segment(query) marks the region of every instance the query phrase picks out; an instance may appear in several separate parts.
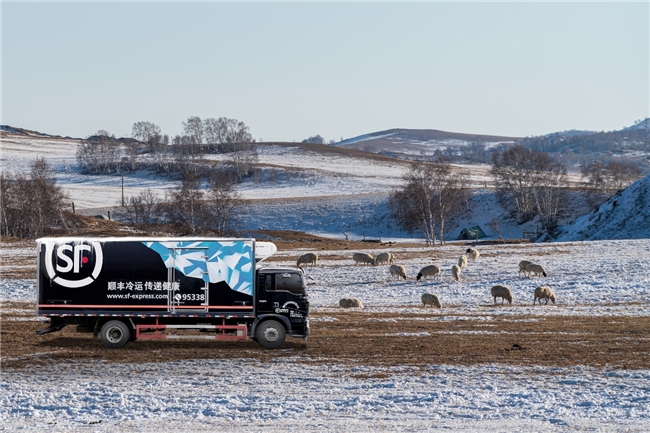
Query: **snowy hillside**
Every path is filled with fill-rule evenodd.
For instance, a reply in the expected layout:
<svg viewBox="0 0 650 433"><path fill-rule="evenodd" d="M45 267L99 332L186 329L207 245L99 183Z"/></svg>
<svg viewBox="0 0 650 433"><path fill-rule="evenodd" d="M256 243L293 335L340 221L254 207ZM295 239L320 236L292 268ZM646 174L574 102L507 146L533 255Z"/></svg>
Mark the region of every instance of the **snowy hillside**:
<svg viewBox="0 0 650 433"><path fill-rule="evenodd" d="M555 236L555 240L560 241L589 240L616 239L641 239L650 238L650 175L632 184L626 189L618 193L601 205L598 209L578 218L572 222L560 228L559 234Z"/></svg>
<svg viewBox="0 0 650 433"><path fill-rule="evenodd" d="M522 138L458 133L429 129L402 129L398 128L361 135L344 140L335 145L339 146L381 153L399 155L420 155L424 153L432 154L436 150L443 150L450 148L465 147L474 142L479 142L485 144L487 148L499 144L520 142Z"/></svg>

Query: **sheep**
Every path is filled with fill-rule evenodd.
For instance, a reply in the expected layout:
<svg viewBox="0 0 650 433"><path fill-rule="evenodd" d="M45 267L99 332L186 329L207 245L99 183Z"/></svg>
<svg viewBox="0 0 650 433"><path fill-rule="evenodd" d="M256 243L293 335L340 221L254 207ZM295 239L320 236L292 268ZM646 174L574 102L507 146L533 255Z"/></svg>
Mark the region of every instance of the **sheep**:
<svg viewBox="0 0 650 433"><path fill-rule="evenodd" d="M314 253L307 253L300 256L297 261L297 267L301 267L302 264L315 265L318 259L318 255Z"/></svg>
<svg viewBox="0 0 650 433"><path fill-rule="evenodd" d="M458 265L454 265L451 269L452 275L455 281L460 281L460 275L461 269Z"/></svg>
<svg viewBox="0 0 650 433"><path fill-rule="evenodd" d="M357 299L353 298L344 298L339 301L339 306L343 308L363 308L363 305L361 301Z"/></svg>
<svg viewBox="0 0 650 433"><path fill-rule="evenodd" d="M467 264L467 257L466 255L462 255L459 257L458 264L459 268L462 270Z"/></svg>
<svg viewBox="0 0 650 433"><path fill-rule="evenodd" d="M400 277L405 279L406 280L407 278L405 268L399 265L391 265L389 269L390 274L393 280L396 276L399 280Z"/></svg>
<svg viewBox="0 0 650 433"><path fill-rule="evenodd" d="M523 260L519 262L519 271L518 273L524 272L524 275L526 275L526 268L529 264L533 264L533 262L525 260Z"/></svg>
<svg viewBox="0 0 650 433"><path fill-rule="evenodd" d="M480 252L477 250L473 248L468 248L466 252L467 255L468 253L473 262L474 261L480 256Z"/></svg>
<svg viewBox="0 0 650 433"><path fill-rule="evenodd" d="M394 255L392 253L386 252L385 253L381 253L376 256L374 260L374 265L376 266L382 263L391 264L393 264Z"/></svg>
<svg viewBox="0 0 650 433"><path fill-rule="evenodd" d="M541 306L541 299L547 299L545 304L549 304L548 303L549 298L554 305L556 300L554 293L550 287L540 286L535 289L534 294L534 301L533 306L538 299Z"/></svg>
<svg viewBox="0 0 650 433"><path fill-rule="evenodd" d="M356 264L367 264L374 265L374 259L372 255L365 253L354 253L352 257Z"/></svg>
<svg viewBox="0 0 650 433"><path fill-rule="evenodd" d="M537 275L542 274L545 278L547 275L542 265L531 263L526 266L526 270L528 274L529 279L532 272L533 273Z"/></svg>
<svg viewBox="0 0 650 433"><path fill-rule="evenodd" d="M440 272L440 267L436 265L429 265L424 267L423 267L417 275L416 279L417 279L418 282L421 278L425 278L431 276L435 279L438 279Z"/></svg>
<svg viewBox="0 0 650 433"><path fill-rule="evenodd" d="M436 308L442 308L441 302L437 296L433 294L432 294L427 293L423 294L421 298L423 305L424 308L428 305L426 304L431 305L435 307Z"/></svg>
<svg viewBox="0 0 650 433"><path fill-rule="evenodd" d="M491 290L491 294L494 298L494 304L497 304L496 298L498 297L502 298L502 304L504 303L504 299L508 301L511 306L513 299L512 293L507 286L499 285L494 285Z"/></svg>

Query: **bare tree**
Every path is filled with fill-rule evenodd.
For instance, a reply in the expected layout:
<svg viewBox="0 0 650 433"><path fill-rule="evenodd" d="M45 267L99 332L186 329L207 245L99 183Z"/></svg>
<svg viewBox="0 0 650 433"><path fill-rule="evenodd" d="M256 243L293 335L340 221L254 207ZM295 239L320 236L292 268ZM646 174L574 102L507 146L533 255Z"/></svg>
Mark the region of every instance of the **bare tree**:
<svg viewBox="0 0 650 433"><path fill-rule="evenodd" d="M146 233L151 234L156 226L162 222L164 215L163 203L151 189L146 189L135 196L131 196L127 199L127 203L124 209L124 216L127 221L136 225L142 231Z"/></svg>
<svg viewBox="0 0 650 433"><path fill-rule="evenodd" d="M493 166L489 172L494 176L497 189L498 196L502 204L507 208L514 208L517 214L519 223L526 222L534 218L535 214L534 199L531 190L534 184L533 175L534 164L533 163L533 151L520 145L517 145L502 151L494 153L492 157Z"/></svg>
<svg viewBox="0 0 650 433"><path fill-rule="evenodd" d="M168 214L172 222L176 223L185 234L195 234L203 231L206 224L207 211L203 193L200 189L200 183L198 179L194 177L188 176L182 182L179 188L170 192L169 199L167 200Z"/></svg>
<svg viewBox="0 0 650 433"><path fill-rule="evenodd" d="M50 233L56 228L66 227L65 214L67 196L56 182L53 171L44 158L37 158L32 165L29 176L5 174L0 175L0 214L1 227L0 233L7 236L28 237L36 237Z"/></svg>
<svg viewBox="0 0 650 433"><path fill-rule="evenodd" d="M84 172L92 174L109 174L115 172L120 172L122 168L122 155L121 146L119 142L115 140L115 136L105 131L99 131L96 135L90 137L79 145L76 152L76 160Z"/></svg>
<svg viewBox="0 0 650 433"><path fill-rule="evenodd" d="M445 235L446 223L461 212L469 194L467 173L454 171L449 162L440 158L434 163L414 162L404 178L405 186L392 192L389 200L393 215L401 226L410 231L420 230L428 244L435 244L435 239L439 238L441 243L445 243Z"/></svg>
<svg viewBox="0 0 650 433"><path fill-rule="evenodd" d="M633 182L642 177L642 173L636 164L625 161L611 161L606 163L599 161L592 161L594 162L584 163L581 167L582 177L587 180L587 185L588 202L590 206L597 207L618 191L626 188Z"/></svg>
<svg viewBox="0 0 650 433"><path fill-rule="evenodd" d="M144 143L149 144L160 141L161 135L161 131L160 127L153 123L148 121L141 121L133 123L132 132L132 137Z"/></svg>
<svg viewBox="0 0 650 433"><path fill-rule="evenodd" d="M513 209L520 224L539 216L544 229L550 230L556 225L559 210L564 200L567 183L566 169L563 164L556 161L548 154L530 149L521 145L516 145L507 149L494 153L492 159L493 165L490 172L494 177L499 198L504 207Z"/></svg>
<svg viewBox="0 0 650 433"><path fill-rule="evenodd" d="M246 124L239 120L222 117L218 119L208 118L203 121L203 133L207 140L209 146L212 150L225 153L230 157L230 162L234 168L237 181L253 173L258 158L255 142Z"/></svg>
<svg viewBox="0 0 650 433"><path fill-rule="evenodd" d="M181 143L184 144L193 144L198 146L200 152L204 143L203 128L203 124L201 118L197 116L190 116L186 122L182 122L184 133L188 138L187 143Z"/></svg>
<svg viewBox="0 0 650 433"><path fill-rule="evenodd" d="M534 174L533 178L534 186L532 190L536 211L543 228L550 232L557 227L558 217L560 211L564 206L566 199L567 175L564 165L556 161L546 154L541 153L537 155Z"/></svg>
<svg viewBox="0 0 650 433"><path fill-rule="evenodd" d="M221 171L217 171L210 180L206 199L212 228L218 236L223 236L232 232L235 225L241 216L243 206L239 194L235 191L233 182L227 172Z"/></svg>

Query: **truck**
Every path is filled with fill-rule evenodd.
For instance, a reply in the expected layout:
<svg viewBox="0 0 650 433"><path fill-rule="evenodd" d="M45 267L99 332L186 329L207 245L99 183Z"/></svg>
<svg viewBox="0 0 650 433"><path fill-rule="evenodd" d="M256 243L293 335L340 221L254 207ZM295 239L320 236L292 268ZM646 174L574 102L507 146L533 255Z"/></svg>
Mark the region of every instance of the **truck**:
<svg viewBox="0 0 650 433"><path fill-rule="evenodd" d="M121 238L49 237L37 239L37 291L36 314L49 319L49 327L36 331L38 335L59 331L69 325L76 325L76 331L90 333L110 348L121 348L130 341L145 338L156 339L203 338L222 340L242 340L250 337L265 348L272 349L282 346L287 336L307 339L309 331L307 284L304 272L299 268L262 266L261 262L278 251L275 244L252 239L200 238L148 238L129 237Z"/></svg>

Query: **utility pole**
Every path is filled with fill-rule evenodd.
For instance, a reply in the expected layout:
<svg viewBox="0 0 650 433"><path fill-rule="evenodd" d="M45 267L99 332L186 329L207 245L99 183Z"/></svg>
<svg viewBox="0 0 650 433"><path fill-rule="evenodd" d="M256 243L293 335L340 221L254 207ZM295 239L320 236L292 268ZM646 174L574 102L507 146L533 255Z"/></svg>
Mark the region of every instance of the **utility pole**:
<svg viewBox="0 0 650 433"><path fill-rule="evenodd" d="M124 196L124 178L122 175L121 179L121 183L122 199L122 207L126 206L125 205Z"/></svg>

